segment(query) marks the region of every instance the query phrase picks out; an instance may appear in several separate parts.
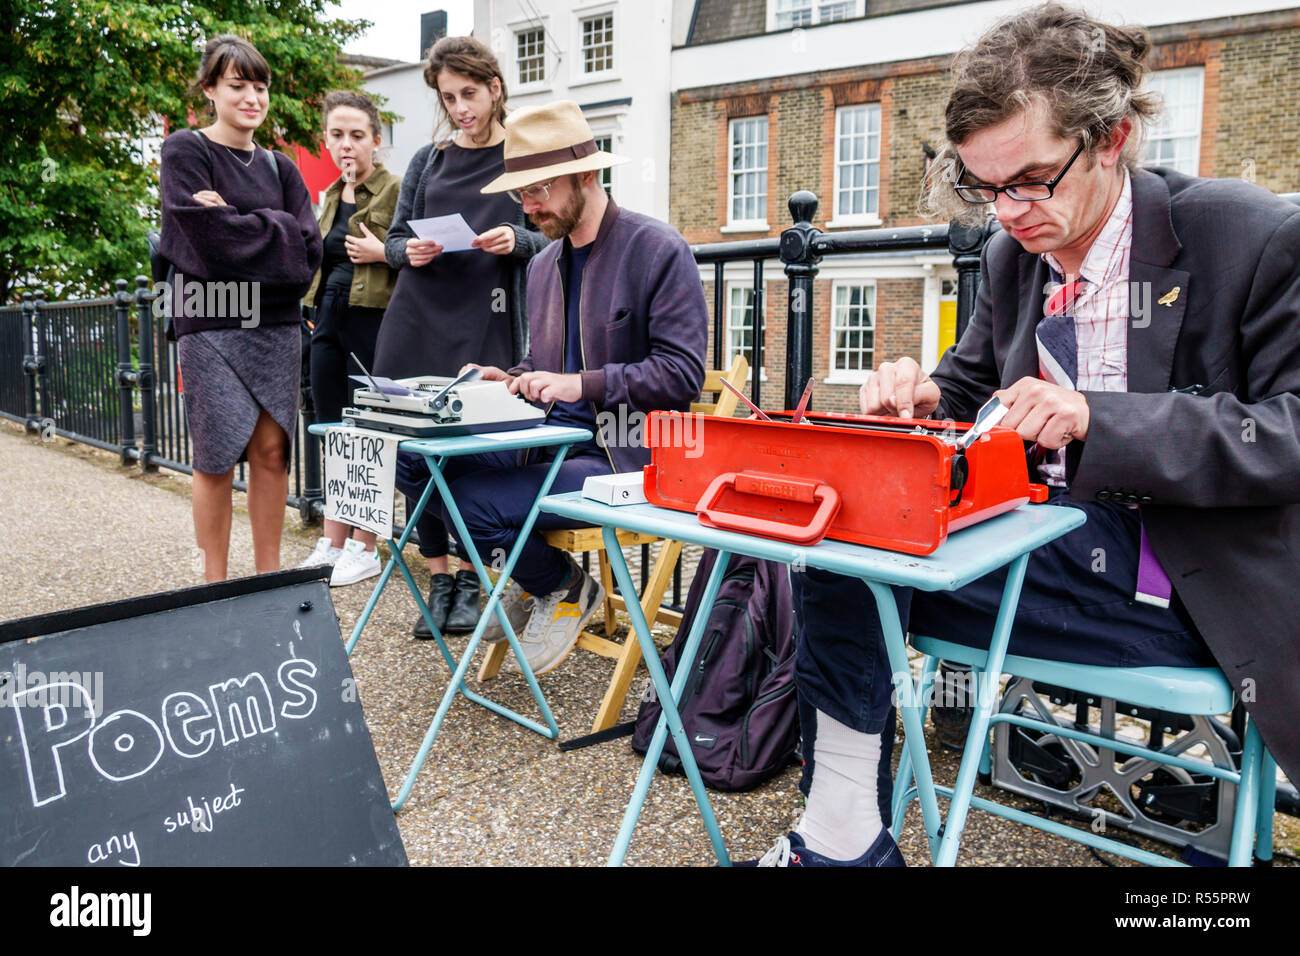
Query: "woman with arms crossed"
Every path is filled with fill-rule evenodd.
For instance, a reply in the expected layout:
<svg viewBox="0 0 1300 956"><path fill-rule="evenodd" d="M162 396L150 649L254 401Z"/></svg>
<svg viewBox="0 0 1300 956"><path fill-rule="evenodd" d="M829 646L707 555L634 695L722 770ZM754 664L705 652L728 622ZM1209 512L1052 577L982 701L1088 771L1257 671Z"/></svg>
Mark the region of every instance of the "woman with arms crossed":
<svg viewBox="0 0 1300 956"><path fill-rule="evenodd" d="M198 82L215 115L215 122L202 130L180 129L166 138L161 153L162 253L177 269L171 294L188 423L193 442L193 510L196 542L203 555L205 580L212 582L226 579L232 515L231 491L234 466L248 461L248 504L257 573L278 570L292 436L297 420L300 371L300 300L321 260L322 243L302 177L288 157L256 147L253 136L268 114L270 74L266 61L250 43L233 35L219 35L208 42L201 58Z"/></svg>

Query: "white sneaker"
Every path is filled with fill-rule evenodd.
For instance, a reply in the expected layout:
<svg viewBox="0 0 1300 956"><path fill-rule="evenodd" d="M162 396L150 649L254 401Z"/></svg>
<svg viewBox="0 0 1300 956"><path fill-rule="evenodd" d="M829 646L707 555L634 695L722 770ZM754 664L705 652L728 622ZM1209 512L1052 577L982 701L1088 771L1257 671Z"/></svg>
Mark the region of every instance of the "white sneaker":
<svg viewBox="0 0 1300 956"><path fill-rule="evenodd" d="M320 537L312 554L298 564L296 568L306 568L335 563L343 553L343 548L337 548L333 546L328 538Z"/></svg>
<svg viewBox="0 0 1300 956"><path fill-rule="evenodd" d="M526 629L521 638L521 646L528 662L535 675L544 674L559 665L573 649L587 621L604 600L605 592L600 583L579 568L578 583L535 599Z"/></svg>
<svg viewBox="0 0 1300 956"><path fill-rule="evenodd" d="M515 632L519 634L529 621L531 612L537 600L525 591L512 579L500 597L500 601ZM506 639L506 634L494 612L485 629L482 639L484 643L497 643Z"/></svg>
<svg viewBox="0 0 1300 956"><path fill-rule="evenodd" d="M363 542L349 539L345 543L341 556L335 565L330 581L330 587L346 586L380 574L382 567L377 548L368 552Z"/></svg>

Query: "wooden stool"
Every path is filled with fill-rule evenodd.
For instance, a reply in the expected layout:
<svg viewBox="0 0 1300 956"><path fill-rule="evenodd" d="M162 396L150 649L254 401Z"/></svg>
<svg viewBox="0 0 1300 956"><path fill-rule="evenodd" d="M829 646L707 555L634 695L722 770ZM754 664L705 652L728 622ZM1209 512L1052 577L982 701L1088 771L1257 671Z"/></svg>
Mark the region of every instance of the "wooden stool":
<svg viewBox="0 0 1300 956"><path fill-rule="evenodd" d="M548 545L571 552L598 552L600 582L606 593L604 635L588 630L580 635L576 646L616 661L615 669L592 726L592 733L609 728L617 722L641 657L640 643L632 636L621 644L611 640L617 629L616 611L626 609L624 597L614 592L613 580L600 528L585 527L542 532ZM662 544L639 601L648 624L653 627L658 621L680 626L681 614L662 607L662 600L681 552L681 542L621 530L616 533L622 546L650 544L662 540ZM747 358L738 354L727 369L708 371L702 391L717 393L717 401L692 403L691 412L727 417L734 413L739 400L720 383L724 380L742 389L749 370ZM489 646L478 671L478 680L489 680L497 675L509 649L509 642L502 641Z"/></svg>

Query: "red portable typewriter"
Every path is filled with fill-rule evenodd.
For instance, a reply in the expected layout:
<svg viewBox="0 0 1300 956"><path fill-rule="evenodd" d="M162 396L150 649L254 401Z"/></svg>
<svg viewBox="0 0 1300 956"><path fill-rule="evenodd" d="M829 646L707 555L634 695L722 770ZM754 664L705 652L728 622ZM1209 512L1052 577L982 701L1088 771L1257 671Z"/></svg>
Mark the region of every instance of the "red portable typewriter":
<svg viewBox="0 0 1300 956"><path fill-rule="evenodd" d="M1023 442L1014 429L994 426L963 449L969 424L842 414L767 413L771 420L725 418L676 412L652 412L646 425L652 463L643 470L646 499L657 506L697 513L701 524L811 545L824 537L917 555L928 555L941 545L949 533L1032 501L1047 501L1047 486L1029 483Z"/></svg>

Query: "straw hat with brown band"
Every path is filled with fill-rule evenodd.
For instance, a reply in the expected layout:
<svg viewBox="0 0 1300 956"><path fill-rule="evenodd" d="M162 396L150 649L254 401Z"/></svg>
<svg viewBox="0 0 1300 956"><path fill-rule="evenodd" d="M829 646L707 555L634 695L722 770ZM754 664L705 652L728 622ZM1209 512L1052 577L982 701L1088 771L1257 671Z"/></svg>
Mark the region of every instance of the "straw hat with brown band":
<svg viewBox="0 0 1300 956"><path fill-rule="evenodd" d="M553 179L564 175L607 168L629 161L623 157L598 149L589 126L576 102L558 101L549 104L521 108L508 115L505 121L504 164L506 172L481 189L482 193L498 193Z"/></svg>

